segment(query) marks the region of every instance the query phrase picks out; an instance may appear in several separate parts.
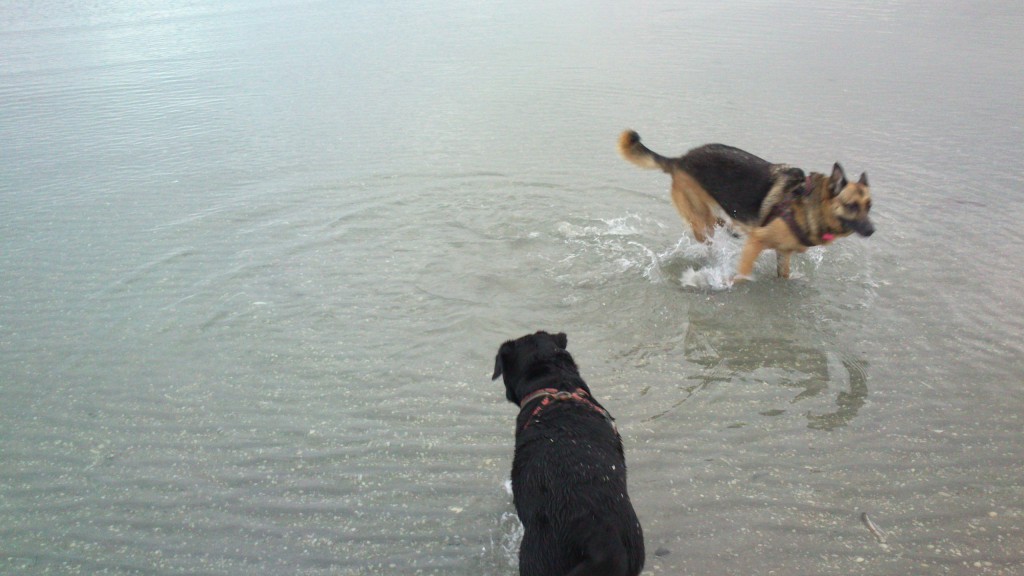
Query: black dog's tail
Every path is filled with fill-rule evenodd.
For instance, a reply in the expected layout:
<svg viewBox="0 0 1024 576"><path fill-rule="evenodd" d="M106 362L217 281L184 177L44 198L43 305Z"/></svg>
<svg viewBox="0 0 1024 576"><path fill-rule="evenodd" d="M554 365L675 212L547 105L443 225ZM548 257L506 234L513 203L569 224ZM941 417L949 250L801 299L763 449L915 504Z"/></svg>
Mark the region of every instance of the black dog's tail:
<svg viewBox="0 0 1024 576"><path fill-rule="evenodd" d="M620 153L625 159L638 166L649 169L660 169L668 173L672 173L672 168L675 162L674 160L662 156L652 151L641 143L639 134L632 130L626 130L619 136L618 147Z"/></svg>

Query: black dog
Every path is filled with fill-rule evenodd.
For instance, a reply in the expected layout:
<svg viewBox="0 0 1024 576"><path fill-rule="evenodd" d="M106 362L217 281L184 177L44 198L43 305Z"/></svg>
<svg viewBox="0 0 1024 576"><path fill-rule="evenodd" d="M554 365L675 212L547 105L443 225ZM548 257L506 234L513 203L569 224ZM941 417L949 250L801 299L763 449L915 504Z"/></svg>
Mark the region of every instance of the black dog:
<svg viewBox="0 0 1024 576"><path fill-rule="evenodd" d="M515 453L511 477L514 503L525 530L519 553L520 576L636 576L641 572L645 557L642 529L628 496L623 445L610 415L592 396L567 348L567 336L563 333L552 335L542 331L503 343L498 352L492 380L504 375L507 399L521 407L517 420Z"/></svg>

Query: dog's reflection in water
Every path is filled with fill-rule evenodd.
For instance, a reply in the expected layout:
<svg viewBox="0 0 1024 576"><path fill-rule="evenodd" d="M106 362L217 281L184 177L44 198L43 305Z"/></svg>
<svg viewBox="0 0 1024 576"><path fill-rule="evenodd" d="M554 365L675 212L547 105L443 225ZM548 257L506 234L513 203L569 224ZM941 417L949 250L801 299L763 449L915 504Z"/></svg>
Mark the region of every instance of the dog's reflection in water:
<svg viewBox="0 0 1024 576"><path fill-rule="evenodd" d="M837 389L834 409L818 414L808 410L805 414L810 429L831 430L845 426L851 422L865 403L868 393L866 361L842 351L831 351L785 336L799 331L755 326L730 326L729 320L718 317L703 318L700 314L691 314L690 323L682 343L683 356L695 383L684 386L685 395L665 410L648 418L654 420L669 415L696 394L714 385L727 385L747 380L771 380L780 386L797 391L789 403L795 405ZM783 414L783 410L757 410L761 415L772 416ZM759 378L770 374L773 378Z"/></svg>

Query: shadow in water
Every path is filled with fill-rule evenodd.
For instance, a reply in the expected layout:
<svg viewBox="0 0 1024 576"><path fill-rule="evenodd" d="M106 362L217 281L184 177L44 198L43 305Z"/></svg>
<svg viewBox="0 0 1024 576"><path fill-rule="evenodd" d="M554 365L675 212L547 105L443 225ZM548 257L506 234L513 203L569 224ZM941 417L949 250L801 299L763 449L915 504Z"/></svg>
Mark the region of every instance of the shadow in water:
<svg viewBox="0 0 1024 576"><path fill-rule="evenodd" d="M687 394L667 410L650 418L656 419L673 411L691 397L715 384L750 382L766 383L795 391L791 404L796 405L829 393L836 393L834 409L819 413L809 409L805 413L810 429L833 430L850 424L865 403L868 393L866 361L838 344L830 344L828 335L815 328L823 322L804 306L803 298L779 302L777 293L775 306L753 310L733 302L719 306L712 305L691 307L690 320L682 344L684 356L695 375L695 383L683 389ZM769 410L760 413L765 416L778 416L783 410Z"/></svg>
<svg viewBox="0 0 1024 576"><path fill-rule="evenodd" d="M849 377L849 391L839 391L836 398L836 407L833 411L819 415L807 413L808 427L813 429L830 430L845 426L856 417L859 410L865 403L868 392L865 364L863 360L848 358L842 358L841 363Z"/></svg>

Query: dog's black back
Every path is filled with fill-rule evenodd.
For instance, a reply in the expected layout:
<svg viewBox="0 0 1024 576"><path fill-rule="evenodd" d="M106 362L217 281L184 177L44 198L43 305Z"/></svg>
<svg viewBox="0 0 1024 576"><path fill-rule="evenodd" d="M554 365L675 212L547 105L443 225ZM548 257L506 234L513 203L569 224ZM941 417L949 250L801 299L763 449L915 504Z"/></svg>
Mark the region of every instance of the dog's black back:
<svg viewBox="0 0 1024 576"><path fill-rule="evenodd" d="M747 222L758 219L762 203L774 183L772 164L757 156L738 148L721 144L709 144L693 149L677 160L678 166L697 181L732 218L738 221Z"/></svg>
<svg viewBox="0 0 1024 576"><path fill-rule="evenodd" d="M538 410L541 401L535 398L523 406L517 419L515 453L512 471L513 500L524 529L519 559L521 576L636 576L645 563L642 529L627 494L626 471L622 442L607 412L591 395L566 347L566 335L538 332L501 345L496 359L494 377L503 376L508 400L518 405L533 392L548 389L570 392L583 391L585 400L567 400L547 403Z"/></svg>

